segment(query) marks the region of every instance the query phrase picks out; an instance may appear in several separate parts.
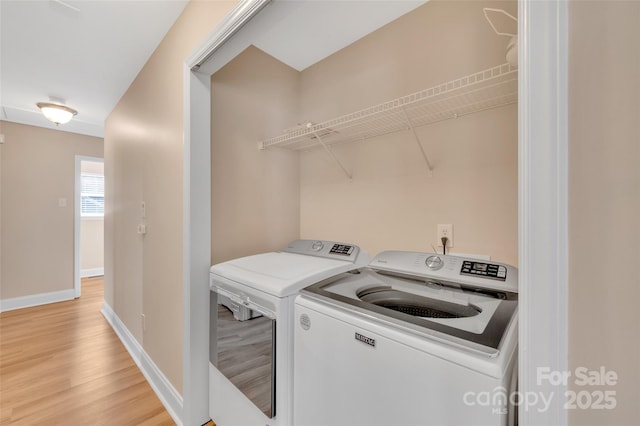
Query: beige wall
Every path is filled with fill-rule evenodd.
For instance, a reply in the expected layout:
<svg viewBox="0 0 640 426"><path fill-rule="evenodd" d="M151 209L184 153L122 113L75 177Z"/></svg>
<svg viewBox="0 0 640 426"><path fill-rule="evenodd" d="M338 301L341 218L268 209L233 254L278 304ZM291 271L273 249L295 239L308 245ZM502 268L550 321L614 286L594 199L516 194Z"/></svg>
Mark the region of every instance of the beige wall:
<svg viewBox="0 0 640 426"><path fill-rule="evenodd" d="M105 298L126 326L177 390L182 390L182 268L183 100L183 65L186 58L219 23L235 5L237 1L191 1L107 119L105 129L105 162L107 211L105 221ZM136 233L136 226L143 221L147 226L147 234L143 237ZM140 201L146 201L146 218L141 218ZM146 315L146 331L142 329L141 314Z"/></svg>
<svg viewBox="0 0 640 426"><path fill-rule="evenodd" d="M99 269L104 267L104 220L100 218L91 219L81 219L80 230L80 270L90 270Z"/></svg>
<svg viewBox="0 0 640 426"><path fill-rule="evenodd" d="M7 299L73 289L75 155L99 157L103 156L103 140L99 138L2 121L0 132L5 135L5 144L0 146L2 164L1 169L2 202L1 225L2 230L1 287L0 298ZM66 199L66 207L59 207L59 199Z"/></svg>
<svg viewBox="0 0 640 426"><path fill-rule="evenodd" d="M257 142L272 134L277 134L295 122L298 91L299 73L254 47L250 47L212 76L212 264L234 258L262 252L281 249L299 236L299 162L297 153L280 150L257 150Z"/></svg>
<svg viewBox="0 0 640 426"><path fill-rule="evenodd" d="M430 251L437 242L437 223L454 224L454 253L490 255L493 260L517 265L517 107L512 105L416 129L434 169L433 177L429 177L419 149L410 131L401 132L360 142L335 146L334 151L352 173L353 180L349 181L322 150L304 152L301 157L301 237L332 239L357 243L372 254L387 249ZM516 2L432 1L302 72L301 81L300 120L319 122L421 90L504 63L507 39L496 35L484 19L482 7L500 7L517 16Z"/></svg>
<svg viewBox="0 0 640 426"><path fill-rule="evenodd" d="M434 176L429 178L417 144L409 131L333 148L355 177L349 182L323 150L304 151L300 156L299 197L290 193L297 179L287 167L280 167L271 160L287 154L280 150L257 151L256 141L282 133L283 129L308 121L318 122L504 63L507 39L496 36L484 19L482 7L501 7L516 15L516 2L431 2L298 74L254 48L250 48L213 77L213 175L212 262L277 248L293 233L288 231L297 221L295 204L299 202L300 237L354 242L373 254L385 249L432 251L438 222L454 224L455 253L488 254L495 260L517 265L517 106L509 106L418 129L418 134L435 168Z"/></svg>
<svg viewBox="0 0 640 426"><path fill-rule="evenodd" d="M569 416L571 425L637 425L640 417L640 310L637 303L640 298L640 202L640 89L640 2L573 1L569 7L569 202L570 285L569 290L569 366L572 371L579 367L595 370L602 366L617 373L619 380L616 386L578 386L571 380L573 392L614 390L618 406L613 410L571 410Z"/></svg>

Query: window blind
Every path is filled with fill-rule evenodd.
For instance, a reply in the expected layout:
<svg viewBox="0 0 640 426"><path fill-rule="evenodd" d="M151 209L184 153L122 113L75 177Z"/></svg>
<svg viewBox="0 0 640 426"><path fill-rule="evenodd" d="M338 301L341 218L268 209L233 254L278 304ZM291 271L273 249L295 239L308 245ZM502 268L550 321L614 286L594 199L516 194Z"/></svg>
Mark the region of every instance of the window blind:
<svg viewBox="0 0 640 426"><path fill-rule="evenodd" d="M87 216L100 217L104 216L104 176L96 174L82 173L81 176L81 216Z"/></svg>

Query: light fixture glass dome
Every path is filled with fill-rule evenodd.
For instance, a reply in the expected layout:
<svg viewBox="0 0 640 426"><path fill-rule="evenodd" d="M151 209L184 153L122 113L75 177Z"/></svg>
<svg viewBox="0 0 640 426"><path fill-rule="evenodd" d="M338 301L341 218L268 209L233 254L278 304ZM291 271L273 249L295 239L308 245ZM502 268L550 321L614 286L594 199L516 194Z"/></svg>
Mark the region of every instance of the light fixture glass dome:
<svg viewBox="0 0 640 426"><path fill-rule="evenodd" d="M76 115L77 111L71 108L64 105L54 103L46 102L40 102L36 104L41 110L44 116L50 121L57 125L66 123L70 121L72 117Z"/></svg>

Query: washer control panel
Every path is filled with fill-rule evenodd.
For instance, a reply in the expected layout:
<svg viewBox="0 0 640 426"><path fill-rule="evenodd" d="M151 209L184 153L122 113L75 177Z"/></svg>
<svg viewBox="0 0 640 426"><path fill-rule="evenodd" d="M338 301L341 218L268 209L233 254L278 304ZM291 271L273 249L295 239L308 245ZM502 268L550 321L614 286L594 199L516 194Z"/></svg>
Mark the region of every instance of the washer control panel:
<svg viewBox="0 0 640 426"><path fill-rule="evenodd" d="M463 261L460 273L463 274L472 275L496 279L504 281L506 280L507 272L507 268L501 265L481 262L466 260Z"/></svg>
<svg viewBox="0 0 640 426"><path fill-rule="evenodd" d="M433 253L393 251L385 251L378 254L368 266L376 270L415 276L432 280L442 280L451 283L457 283L478 288L512 292L517 294L518 288L518 272L516 268L506 264L467 257L463 257Z"/></svg>
<svg viewBox="0 0 640 426"><path fill-rule="evenodd" d="M429 256L425 261L426 266L431 270L434 271L441 269L444 265L444 262L441 257L440 257L436 255L432 255L434 256Z"/></svg>

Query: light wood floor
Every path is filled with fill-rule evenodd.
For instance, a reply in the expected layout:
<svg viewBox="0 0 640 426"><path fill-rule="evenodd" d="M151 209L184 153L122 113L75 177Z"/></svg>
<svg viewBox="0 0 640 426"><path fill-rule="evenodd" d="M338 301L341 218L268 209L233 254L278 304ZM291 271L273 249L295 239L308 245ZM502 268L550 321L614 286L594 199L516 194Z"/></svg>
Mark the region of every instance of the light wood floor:
<svg viewBox="0 0 640 426"><path fill-rule="evenodd" d="M0 313L0 425L7 425L154 425L171 425L175 424L120 341L100 312L103 299L103 286L100 278L82 280L82 298L71 301Z"/></svg>

